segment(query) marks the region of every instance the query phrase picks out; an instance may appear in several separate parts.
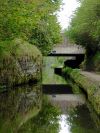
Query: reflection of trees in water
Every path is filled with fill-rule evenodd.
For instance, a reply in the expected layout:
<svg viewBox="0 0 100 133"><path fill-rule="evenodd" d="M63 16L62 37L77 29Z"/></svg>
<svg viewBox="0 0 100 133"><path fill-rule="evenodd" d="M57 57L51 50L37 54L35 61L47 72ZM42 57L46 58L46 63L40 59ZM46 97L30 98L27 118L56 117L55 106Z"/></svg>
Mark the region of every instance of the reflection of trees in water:
<svg viewBox="0 0 100 133"><path fill-rule="evenodd" d="M1 94L0 95L0 133L7 133L15 132L18 128L20 126L29 119L36 114L37 114L40 109L41 105L41 92L40 85L29 86L27 85L25 86L16 88L9 90L7 91L9 92L5 92Z"/></svg>
<svg viewBox="0 0 100 133"><path fill-rule="evenodd" d="M18 132L19 133L59 133L60 129L60 125L59 120L60 122L60 117L62 114L58 107L52 106L52 104L47 100L49 99L43 98L43 102L41 110L38 114L38 115L34 117L22 126ZM69 125L70 131L70 133L99 133L95 126L95 125L92 120L90 116L90 112L89 111L86 107L85 105L80 105L82 106L72 107L67 108L66 113L63 114L66 116L66 125Z"/></svg>
<svg viewBox="0 0 100 133"><path fill-rule="evenodd" d="M89 102L87 102L87 105L90 112L91 117L94 121L96 125L97 129L98 128L100 128L100 115L98 116L96 112L95 112L93 108ZM99 130L100 130L100 129L99 129Z"/></svg>
<svg viewBox="0 0 100 133"><path fill-rule="evenodd" d="M95 133L93 132L98 133L99 133L99 129L96 128L95 124L91 118L89 110L87 109L85 105L81 105L83 106L79 106L76 108L72 108L72 109L68 111L68 115L67 122L69 123L70 127L70 129L71 133Z"/></svg>
<svg viewBox="0 0 100 133"><path fill-rule="evenodd" d="M19 133L28 133L26 132L31 133L58 133L59 131L59 120L60 110L56 107L52 106L52 105L48 100L44 98L43 101L42 108L38 115L33 118L27 122L27 123L23 125L19 131Z"/></svg>

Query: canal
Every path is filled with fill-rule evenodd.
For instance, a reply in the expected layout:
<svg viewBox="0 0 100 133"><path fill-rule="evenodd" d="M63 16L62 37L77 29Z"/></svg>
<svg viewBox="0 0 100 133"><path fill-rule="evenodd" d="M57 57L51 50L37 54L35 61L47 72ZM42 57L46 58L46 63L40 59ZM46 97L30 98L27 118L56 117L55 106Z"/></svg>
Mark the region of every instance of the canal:
<svg viewBox="0 0 100 133"><path fill-rule="evenodd" d="M29 85L19 86L12 88L7 91L1 93L0 96L0 133L98 133L100 132L99 123L100 125L100 120L99 118L89 105L87 100L84 94L80 91L76 93L74 92L72 86L70 86L69 81L66 80L60 76L54 73L54 68L58 66L62 66L64 61L66 60L65 57L44 57L43 61L42 82L37 83L33 85Z"/></svg>

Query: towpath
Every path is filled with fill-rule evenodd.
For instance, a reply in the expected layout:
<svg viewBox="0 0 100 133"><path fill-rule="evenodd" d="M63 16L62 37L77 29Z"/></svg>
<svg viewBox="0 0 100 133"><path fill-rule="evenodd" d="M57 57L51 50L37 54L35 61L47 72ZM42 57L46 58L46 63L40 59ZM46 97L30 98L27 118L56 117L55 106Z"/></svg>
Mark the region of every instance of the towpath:
<svg viewBox="0 0 100 133"><path fill-rule="evenodd" d="M82 76L83 75L93 82L100 86L100 74L95 73L93 72L81 71Z"/></svg>

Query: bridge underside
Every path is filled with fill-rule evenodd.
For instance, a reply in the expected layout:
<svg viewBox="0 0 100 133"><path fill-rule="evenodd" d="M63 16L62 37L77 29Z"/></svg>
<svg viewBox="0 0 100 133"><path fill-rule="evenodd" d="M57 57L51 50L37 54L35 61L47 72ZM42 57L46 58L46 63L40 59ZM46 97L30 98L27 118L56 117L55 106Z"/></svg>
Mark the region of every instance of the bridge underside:
<svg viewBox="0 0 100 133"><path fill-rule="evenodd" d="M47 55L50 56L67 56L65 57L70 56L79 57L80 56L84 56L84 53L77 53L79 54L75 53L51 53Z"/></svg>
<svg viewBox="0 0 100 133"><path fill-rule="evenodd" d="M85 54L83 53L79 54L73 53L67 54L69 53L65 54L55 53L51 53L47 56L56 57L66 57L64 56L69 57L75 57L69 60L64 61L64 66L67 66L73 68L79 68L79 64L80 65L82 61L84 61Z"/></svg>

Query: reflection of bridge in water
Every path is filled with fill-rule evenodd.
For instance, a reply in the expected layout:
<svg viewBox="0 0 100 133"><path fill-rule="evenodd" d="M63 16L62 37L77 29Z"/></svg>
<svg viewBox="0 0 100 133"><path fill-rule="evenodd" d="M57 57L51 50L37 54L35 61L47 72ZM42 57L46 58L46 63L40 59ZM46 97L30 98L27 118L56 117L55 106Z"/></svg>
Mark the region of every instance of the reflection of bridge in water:
<svg viewBox="0 0 100 133"><path fill-rule="evenodd" d="M67 94L61 94L63 95L58 95L52 96L54 95L48 95L49 98L52 104L57 106L61 108L59 109L63 110L61 111L66 114L66 111L71 108L74 107L85 104L86 102L85 96L82 94L69 94L65 95Z"/></svg>

